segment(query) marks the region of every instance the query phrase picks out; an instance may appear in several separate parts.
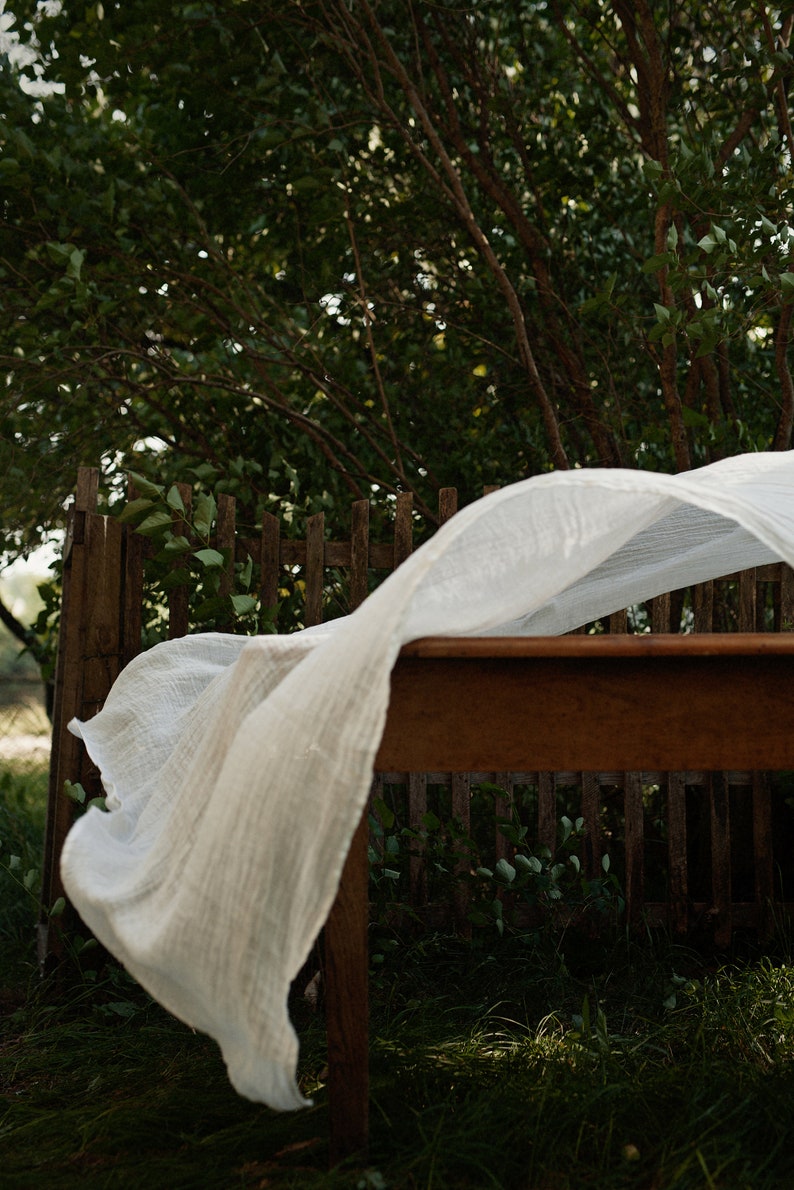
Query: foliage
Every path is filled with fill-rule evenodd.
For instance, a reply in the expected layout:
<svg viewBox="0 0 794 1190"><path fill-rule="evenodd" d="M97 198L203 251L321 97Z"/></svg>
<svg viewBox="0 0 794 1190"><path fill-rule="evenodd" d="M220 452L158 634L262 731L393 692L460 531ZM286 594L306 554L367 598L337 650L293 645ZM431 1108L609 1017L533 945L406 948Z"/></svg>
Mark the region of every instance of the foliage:
<svg viewBox="0 0 794 1190"><path fill-rule="evenodd" d="M301 508L336 507L342 494L406 488L430 517L438 485L457 485L465 502L490 484L557 466L616 464L678 470L730 452L790 445L794 403L788 352L794 283L791 258L791 131L787 108L794 18L784 7L716 0L700 5L496 3L407 5L403 0L313 0L300 4L111 2L77 7L17 0L16 26L40 73L37 95L19 87L19 68L0 73L2 357L8 377L0 399L0 514L6 551L20 548L58 520L78 461L145 469L167 488L204 464L226 476L235 464L252 519L272 497L287 497Z"/></svg>
<svg viewBox="0 0 794 1190"><path fill-rule="evenodd" d="M466 920L477 929L515 937L531 946L539 931L558 938L571 927L591 929L604 936L607 927L620 927L625 902L618 879L610 870L609 855L603 855L600 874L585 872L579 856L586 833L582 817L574 822L564 814L560 820L558 845L553 853L547 846L528 847L529 828L522 822L514 804L512 816L506 819L494 814L493 794L504 794L498 787L485 784L472 788L473 805L481 804L481 822L468 831L453 819L443 819L428 809L417 826L402 823L390 804L382 796L374 799L369 819L370 833L369 855L371 908L379 928L378 945L372 949L376 968L392 947L389 937L389 922L421 920L422 907L412 904L409 871L413 858L421 859L428 902L450 901L466 907ZM509 842L511 858L490 859L496 829Z"/></svg>
<svg viewBox="0 0 794 1190"><path fill-rule="evenodd" d="M126 503L118 514L120 522L135 524L135 531L151 542L152 550L146 561L149 594L143 631L144 645L151 644L162 636L166 623L164 601L174 592L183 592L189 624L202 630L232 628L239 632L261 632L271 628L276 607L259 616L259 599L252 591L254 564L250 554L239 560L235 557L234 536L227 548L217 548L218 503L212 491L201 490L194 502L192 490L185 485L172 484L167 490L137 474L130 477L140 494Z"/></svg>
<svg viewBox="0 0 794 1190"><path fill-rule="evenodd" d="M471 919L476 926L493 922L501 936L506 927L520 931L522 926L516 910L523 905L540 908L550 914L551 922L556 923L562 914L580 924L593 914L612 918L617 925L626 905L618 882L610 872L609 854L603 854L600 874L595 877L584 872L578 852L586 833L582 817L574 821L565 816L561 817L559 846L554 854L546 845L528 851L526 844L527 827L513 821L500 822L500 830L517 849L511 859L499 858L493 869L481 866L475 870L483 885L482 899L472 911Z"/></svg>

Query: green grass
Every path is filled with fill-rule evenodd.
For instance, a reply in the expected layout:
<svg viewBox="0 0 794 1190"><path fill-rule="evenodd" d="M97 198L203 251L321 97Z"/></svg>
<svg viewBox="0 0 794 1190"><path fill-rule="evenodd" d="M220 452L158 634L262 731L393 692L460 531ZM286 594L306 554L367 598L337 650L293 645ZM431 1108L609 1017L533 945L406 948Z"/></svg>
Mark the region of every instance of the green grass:
<svg viewBox="0 0 794 1190"><path fill-rule="evenodd" d="M472 945L453 938L431 937L378 948L386 958L372 982L372 1141L368 1166L328 1171L324 1038L321 1020L297 997L293 1014L302 1037L301 1081L316 1105L303 1113L280 1115L240 1099L230 1088L215 1044L170 1018L117 968L76 975L56 993L35 975L30 900L10 873L0 870L0 1186L9 1190L88 1186L121 1190L229 1190L234 1187L303 1188L380 1187L542 1190L711 1188L769 1190L794 1186L794 1151L788 1133L794 1113L794 968L788 965L786 936L779 937L777 952L718 965L660 938L633 944L617 935L600 944L574 934L528 940L480 935ZM43 783L35 772L0 776L0 858L21 854L15 877L39 858Z"/></svg>

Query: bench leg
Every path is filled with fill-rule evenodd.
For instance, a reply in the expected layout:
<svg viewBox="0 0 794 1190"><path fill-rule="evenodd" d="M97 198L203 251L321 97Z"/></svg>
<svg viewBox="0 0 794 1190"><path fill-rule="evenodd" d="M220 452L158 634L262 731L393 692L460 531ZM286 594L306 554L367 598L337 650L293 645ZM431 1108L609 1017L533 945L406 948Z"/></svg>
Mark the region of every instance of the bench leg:
<svg viewBox="0 0 794 1190"><path fill-rule="evenodd" d="M366 808L355 833L345 865L336 899L325 928L326 1013L329 1081L330 1157L332 1166L353 1155L366 1159L368 1139L369 1086L368 959L368 813Z"/></svg>

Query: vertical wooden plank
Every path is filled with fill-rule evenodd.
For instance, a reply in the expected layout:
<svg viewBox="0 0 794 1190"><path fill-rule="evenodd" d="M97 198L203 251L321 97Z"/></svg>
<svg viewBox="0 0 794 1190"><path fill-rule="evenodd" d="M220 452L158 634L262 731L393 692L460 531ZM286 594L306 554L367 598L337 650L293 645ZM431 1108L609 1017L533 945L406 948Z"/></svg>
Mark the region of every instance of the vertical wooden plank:
<svg viewBox="0 0 794 1190"><path fill-rule="evenodd" d="M99 469L95 467L78 467L77 484L75 494L74 506L76 510L88 512L96 512L97 506L99 478Z"/></svg>
<svg viewBox="0 0 794 1190"><path fill-rule="evenodd" d="M122 652L121 629L121 554L122 528L117 521L90 512L73 510L64 570L60 637L56 662L51 760L42 873L42 913L38 930L38 958L43 971L55 964L63 951L59 931L51 928L45 911L64 894L59 865L62 846L73 820L73 805L64 794L65 781L81 782L91 797L101 793L99 776L80 742L67 729L71 718L89 719L101 706L120 668ZM70 918L67 913L58 924L61 929L69 930ZM83 502L91 502L90 487L80 495Z"/></svg>
<svg viewBox="0 0 794 1190"><path fill-rule="evenodd" d="M732 931L732 910L729 788L725 773L717 772L709 774L712 881L712 910L714 917L714 939L717 946L726 948L730 943Z"/></svg>
<svg viewBox="0 0 794 1190"><path fill-rule="evenodd" d="M277 625L277 614L280 568L280 522L278 517L266 511L262 515L260 545L260 574L259 595L261 607L267 612L273 613L273 623Z"/></svg>
<svg viewBox="0 0 794 1190"><path fill-rule="evenodd" d="M217 502L217 517L215 539L215 547L229 556L220 583L219 594L224 597L232 595L234 584L235 545L236 527L236 502L234 497L226 493L220 493Z"/></svg>
<svg viewBox="0 0 794 1190"><path fill-rule="evenodd" d="M455 867L457 876L454 899L454 915L456 931L463 936L469 936L471 932L471 925L468 919L470 904L470 897L468 884L466 877L470 864L470 857L464 843L455 847L458 854ZM462 831L465 837L469 837L471 832L471 773L452 773L451 778L451 807L453 819Z"/></svg>
<svg viewBox="0 0 794 1190"><path fill-rule="evenodd" d="M685 777L683 773L669 773L667 777L667 788L666 809L668 840L668 907L671 930L677 934L685 934L688 928L688 881Z"/></svg>
<svg viewBox="0 0 794 1190"><path fill-rule="evenodd" d="M627 609L622 609L608 616L606 628L609 634L617 634L626 635L628 628Z"/></svg>
<svg viewBox="0 0 794 1190"><path fill-rule="evenodd" d="M356 829L344 867L337 895L325 928L326 1007L331 1165L335 1165L355 1155L365 1158L368 1141L369 1087L368 992L368 817L365 811Z"/></svg>
<svg viewBox="0 0 794 1190"><path fill-rule="evenodd" d="M143 574L145 547L146 538L135 532L132 526L125 525L123 539L123 589L121 614L122 618L122 648L123 652L122 665L126 665L140 652L142 643ZM129 500L134 499L135 489L131 479L128 483L127 496Z"/></svg>
<svg viewBox="0 0 794 1190"><path fill-rule="evenodd" d="M122 607L122 527L116 518L88 514L86 518L86 546L88 562L83 602L84 614L82 618L82 690L80 714L82 718L92 717L102 706L113 683L120 672L122 655L121 611Z"/></svg>
<svg viewBox="0 0 794 1190"><path fill-rule="evenodd" d="M305 598L304 624L307 628L321 623L323 615L322 600L324 580L324 513L320 512L307 518L306 537Z"/></svg>
<svg viewBox="0 0 794 1190"><path fill-rule="evenodd" d="M781 631L788 632L794 631L794 570L786 564L781 564L780 617Z"/></svg>
<svg viewBox="0 0 794 1190"><path fill-rule="evenodd" d="M757 595L756 572L755 567L740 573L738 583L739 606L738 611L738 632L754 632L756 628L756 615Z"/></svg>
<svg viewBox="0 0 794 1190"><path fill-rule="evenodd" d="M398 492L396 500L394 530L394 555L393 568L395 569L411 554L413 547L413 497L411 492Z"/></svg>
<svg viewBox="0 0 794 1190"><path fill-rule="evenodd" d="M514 788L515 784L515 774L507 772L494 773L494 784L505 792L495 796L495 817L499 820L508 820L512 819L515 796ZM513 858L514 849L506 837L497 827L495 833L495 842L494 847L496 860Z"/></svg>
<svg viewBox="0 0 794 1190"><path fill-rule="evenodd" d="M456 488L440 488L438 496L438 513L439 525L443 524L450 519L458 511L458 493Z"/></svg>
<svg viewBox="0 0 794 1190"><path fill-rule="evenodd" d="M173 587L169 594L168 610L169 614L169 638L174 639L186 636L189 630L189 585ZM192 514L192 488L186 484L177 485L185 510L183 522L181 514L174 513L175 526L178 530L187 534ZM173 568L178 569L181 564L178 556L174 562Z"/></svg>
<svg viewBox="0 0 794 1190"><path fill-rule="evenodd" d="M584 820L586 834L583 843L583 865L588 878L592 879L600 875L603 845L600 821L600 790L597 773L583 772L581 776L581 814Z"/></svg>
<svg viewBox="0 0 794 1190"><path fill-rule="evenodd" d="M641 922L644 903L644 822L641 773L627 772L624 777L625 885L627 920L631 928L637 929Z"/></svg>
<svg viewBox="0 0 794 1190"><path fill-rule="evenodd" d="M670 593L664 593L650 600L651 620L651 632L656 633L669 633L671 629L671 600Z"/></svg>
<svg viewBox="0 0 794 1190"><path fill-rule="evenodd" d="M713 631L714 601L714 582L710 580L696 585L692 589L693 615L693 627L695 633L708 633Z"/></svg>
<svg viewBox="0 0 794 1190"><path fill-rule="evenodd" d="M408 773L408 824L410 829L418 834L422 831L424 817L427 812L427 775L423 773ZM412 907L422 905L427 901L427 876L423 850L418 837L413 844L409 860L409 896Z"/></svg>
<svg viewBox="0 0 794 1190"><path fill-rule="evenodd" d="M349 609L353 611L363 603L368 593L370 505L368 500L353 502L351 521L351 556Z"/></svg>
<svg viewBox="0 0 794 1190"><path fill-rule="evenodd" d="M554 774L549 772L539 772L537 776L538 806L537 837L539 845L548 849L552 855L556 849L557 835L556 789Z"/></svg>
<svg viewBox="0 0 794 1190"><path fill-rule="evenodd" d="M752 777L753 782L752 793L754 873L758 937L765 941L773 930L774 865L771 790L771 785L768 772L753 772Z"/></svg>
<svg viewBox="0 0 794 1190"><path fill-rule="evenodd" d="M57 931L52 928L46 912L62 894L59 867L60 851L72 821L71 803L62 795L66 772L76 774L79 763L79 743L67 730L68 721L79 713L82 685L80 658L81 625L79 620L84 584L84 523L87 512L72 507L69 511L64 551L60 628L54 677L52 735L47 809L42 867L42 913L39 920L37 945L39 966L44 973L60 959L62 949Z"/></svg>
<svg viewBox="0 0 794 1190"><path fill-rule="evenodd" d="M382 829L383 826L380 816L374 806L375 801L379 799L383 799L384 790L383 773L375 773L371 784L368 807L369 814L374 818L376 818ZM369 844L376 850L378 854L382 856L383 852L383 840L381 835L379 838L371 828L370 830Z"/></svg>

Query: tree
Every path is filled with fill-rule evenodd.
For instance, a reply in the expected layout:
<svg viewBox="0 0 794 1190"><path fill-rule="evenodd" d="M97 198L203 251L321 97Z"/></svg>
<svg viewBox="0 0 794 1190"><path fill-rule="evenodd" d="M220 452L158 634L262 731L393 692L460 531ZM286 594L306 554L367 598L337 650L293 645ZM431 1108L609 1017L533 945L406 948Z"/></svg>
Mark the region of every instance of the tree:
<svg viewBox="0 0 794 1190"><path fill-rule="evenodd" d="M318 0L270 5L243 0L155 5L150 0L42 8L30 1L16 5L20 25L36 43L43 77L64 88L47 98L23 94L11 69L0 76L4 190L0 237L3 316L0 351L8 376L1 400L0 513L8 552L57 520L78 461L136 465L162 477L220 478L254 514L275 495L303 508L337 507L343 494L407 488L430 517L437 487L454 483L468 500L483 488L551 467L609 465L683 469L738 450L790 446L794 406L789 350L794 277L791 259L792 138L787 106L794 15L762 3L634 4L487 0L475 6L395 0Z"/></svg>

